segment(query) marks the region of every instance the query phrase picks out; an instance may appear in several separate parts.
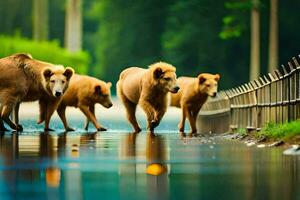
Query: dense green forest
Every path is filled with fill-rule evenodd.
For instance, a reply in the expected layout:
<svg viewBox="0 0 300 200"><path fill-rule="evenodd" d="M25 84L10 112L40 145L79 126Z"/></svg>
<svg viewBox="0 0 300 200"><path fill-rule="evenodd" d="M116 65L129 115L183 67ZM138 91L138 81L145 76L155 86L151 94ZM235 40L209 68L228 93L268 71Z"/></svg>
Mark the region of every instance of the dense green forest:
<svg viewBox="0 0 300 200"><path fill-rule="evenodd" d="M71 59L61 58L62 64L76 65L76 59L79 66L72 66L79 72L88 74L109 81L116 82L119 74L122 69L129 66L140 66L145 67L157 61L166 61L177 67L178 75L195 76L201 72L221 73L222 77L220 86L223 90L249 80L250 53L251 11L253 5L250 0L119 0L39 0L45 4L46 11L39 13L38 0L0 0L0 34L4 35L2 38L12 41L16 38L20 39L25 38L35 40L44 40L56 43L63 48L66 44L66 17L67 3L74 5L79 2L80 6L82 35L78 52L70 53ZM300 0L288 0L286 1L278 1L278 50L278 64L285 64L290 58L299 54L300 41L299 36L300 27L297 22L300 17ZM269 41L270 0L260 0L257 9L260 14L260 39L260 60L260 74L268 73ZM24 50L22 42L16 42L12 45L2 45L0 53L2 57L14 51L28 51L35 57L53 61L53 56L65 51L64 49L51 48L51 44L44 48L49 50L40 53L36 44L33 51L30 47ZM36 27L46 27L42 29L47 32L40 38L36 37ZM34 23L40 23L40 26L34 27ZM61 60L54 59L55 63ZM34 20L45 20L39 22Z"/></svg>

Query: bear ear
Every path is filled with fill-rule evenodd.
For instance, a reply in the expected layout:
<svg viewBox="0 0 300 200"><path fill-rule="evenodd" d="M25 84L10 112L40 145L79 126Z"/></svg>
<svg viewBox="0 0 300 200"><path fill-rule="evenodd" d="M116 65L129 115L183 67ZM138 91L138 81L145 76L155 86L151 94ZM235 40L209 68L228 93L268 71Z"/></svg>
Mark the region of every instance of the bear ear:
<svg viewBox="0 0 300 200"><path fill-rule="evenodd" d="M74 73L74 70L70 67L66 67L66 69L64 73L63 74L65 77L66 75L67 80L71 80L70 79Z"/></svg>
<svg viewBox="0 0 300 200"><path fill-rule="evenodd" d="M101 94L101 86L100 85L96 85L95 88L95 93L97 94Z"/></svg>
<svg viewBox="0 0 300 200"><path fill-rule="evenodd" d="M107 86L110 88L112 85L112 83L111 82L107 82Z"/></svg>
<svg viewBox="0 0 300 200"><path fill-rule="evenodd" d="M52 70L49 68L45 68L43 72L43 75L46 80L49 80L50 78L53 74Z"/></svg>
<svg viewBox="0 0 300 200"><path fill-rule="evenodd" d="M220 75L218 74L215 75L215 80L218 81L220 80Z"/></svg>
<svg viewBox="0 0 300 200"><path fill-rule="evenodd" d="M155 69L153 73L154 78L157 79L161 77L164 73L162 69L159 67Z"/></svg>
<svg viewBox="0 0 300 200"><path fill-rule="evenodd" d="M201 74L198 76L199 82L199 84L203 84L206 80L205 76Z"/></svg>

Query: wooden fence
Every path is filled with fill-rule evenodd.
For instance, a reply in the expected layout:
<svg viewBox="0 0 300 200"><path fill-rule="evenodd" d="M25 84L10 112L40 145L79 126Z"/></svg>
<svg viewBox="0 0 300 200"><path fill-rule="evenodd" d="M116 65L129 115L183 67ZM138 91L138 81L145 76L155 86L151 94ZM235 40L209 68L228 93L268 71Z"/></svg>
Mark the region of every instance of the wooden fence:
<svg viewBox="0 0 300 200"><path fill-rule="evenodd" d="M270 122L279 123L296 120L296 119L300 118L300 75L299 54L298 59L294 57L286 66L282 65L280 68L257 79L231 89L219 92L217 98L210 98L203 106L199 114L197 126L199 131L205 133L209 132L218 133L222 133L235 130L243 127L249 131L256 130L260 130L265 124Z"/></svg>

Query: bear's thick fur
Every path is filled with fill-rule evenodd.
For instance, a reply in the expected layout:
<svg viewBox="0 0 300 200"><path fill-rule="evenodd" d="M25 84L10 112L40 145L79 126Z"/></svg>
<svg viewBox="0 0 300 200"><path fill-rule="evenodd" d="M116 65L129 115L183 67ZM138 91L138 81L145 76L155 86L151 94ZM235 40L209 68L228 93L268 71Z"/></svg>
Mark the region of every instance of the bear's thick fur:
<svg viewBox="0 0 300 200"><path fill-rule="evenodd" d="M134 128L135 132L140 132L141 130L137 122L135 114L137 104L139 104L145 112L147 117L147 128L152 132L159 124L168 107L168 92L176 93L179 89L177 85L176 78L176 68L169 64L162 62L157 63L153 64L147 69L140 68L136 67L131 67L126 69L121 72L119 80L117 83L117 92L119 97L123 103L126 109L127 113L127 118Z"/></svg>
<svg viewBox="0 0 300 200"><path fill-rule="evenodd" d="M66 92L63 96L62 100L57 110L60 117L63 122L66 131L73 131L73 129L69 127L65 115L65 111L67 106L78 107L84 114L88 118L85 127L86 131L88 128L88 123L90 120L98 131L105 131L106 129L101 126L97 121L95 114L95 104L98 103L109 109L112 105L110 88L112 87L110 82L107 83L101 80L92 77L81 75L74 74L70 81L68 90Z"/></svg>
<svg viewBox="0 0 300 200"><path fill-rule="evenodd" d="M216 96L217 92L218 82L221 76L218 74L215 75L206 73L201 73L197 78L185 77L179 77L178 82L180 89L177 94L171 94L171 106L175 106L182 109L182 117L180 122L178 126L180 132L184 132L185 119L188 118L190 125L191 133L197 133L196 126L196 122L197 116L202 106L206 101L209 96Z"/></svg>
<svg viewBox="0 0 300 200"><path fill-rule="evenodd" d="M22 127L18 123L18 116L19 104L22 102L39 100L40 108L41 112L40 121L45 120L45 130L49 130L49 122L53 113L56 109L64 91L67 89L69 80L73 74L73 69L68 67L66 68L60 65L56 65L33 59L29 54L15 54L10 56L0 59L0 71L4 73L0 73L0 88L1 118L13 129L18 130L22 130ZM15 107L14 118L15 123L11 121L9 117Z"/></svg>

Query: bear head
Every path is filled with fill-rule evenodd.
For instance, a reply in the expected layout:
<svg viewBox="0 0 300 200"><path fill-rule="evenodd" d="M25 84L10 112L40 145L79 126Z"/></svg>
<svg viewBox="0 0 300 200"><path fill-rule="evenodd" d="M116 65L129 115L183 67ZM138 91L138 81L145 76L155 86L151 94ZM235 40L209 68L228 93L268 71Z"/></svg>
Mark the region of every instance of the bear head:
<svg viewBox="0 0 300 200"><path fill-rule="evenodd" d="M111 94L110 89L112 85L111 82L107 82L107 83L103 81L98 80L94 87L93 96L94 101L97 103L99 103L106 108L108 108L112 107L113 103L112 105Z"/></svg>
<svg viewBox="0 0 300 200"><path fill-rule="evenodd" d="M220 81L220 76L221 75L217 74L201 73L203 74L199 74L197 78L198 78L198 86L199 92L207 94L209 96L215 97L217 95L218 83L219 79Z"/></svg>
<svg viewBox="0 0 300 200"><path fill-rule="evenodd" d="M74 71L72 68L68 67L64 68L64 67L60 65L56 65L52 67L46 67L42 72L42 73L44 80L44 87L48 93L52 95L53 97L58 98L62 96L68 87L70 79L74 73Z"/></svg>
<svg viewBox="0 0 300 200"><path fill-rule="evenodd" d="M159 63L152 64L149 68L151 72L153 75L153 79L155 83L155 85L159 87L162 90L166 92L168 92L177 93L180 88L179 87L177 83L176 68L173 66L167 63L161 62L157 62Z"/></svg>

